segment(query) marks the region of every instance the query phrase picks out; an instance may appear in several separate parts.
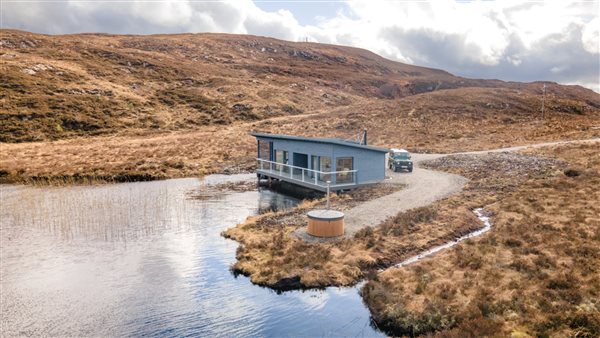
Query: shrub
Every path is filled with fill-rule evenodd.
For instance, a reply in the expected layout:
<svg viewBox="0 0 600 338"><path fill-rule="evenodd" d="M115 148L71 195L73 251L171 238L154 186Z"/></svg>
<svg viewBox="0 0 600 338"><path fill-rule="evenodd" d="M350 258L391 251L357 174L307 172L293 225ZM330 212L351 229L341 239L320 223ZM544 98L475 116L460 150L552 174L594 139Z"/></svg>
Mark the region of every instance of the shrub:
<svg viewBox="0 0 600 338"><path fill-rule="evenodd" d="M468 338L491 337L499 336L497 335L501 327L501 324L488 318L480 316L475 318L463 321L454 329L436 335L436 337L445 338Z"/></svg>
<svg viewBox="0 0 600 338"><path fill-rule="evenodd" d="M570 168L564 170L564 174L568 177L576 177L581 175L581 171L576 169Z"/></svg>
<svg viewBox="0 0 600 338"><path fill-rule="evenodd" d="M576 288L577 286L577 281L573 275L571 274L566 274L554 278L548 281L547 286L548 289L559 290L569 289Z"/></svg>
<svg viewBox="0 0 600 338"><path fill-rule="evenodd" d="M534 260L535 265L536 265L540 267L548 269L548 268L552 268L556 267L556 261L552 259L546 255L542 253L540 253Z"/></svg>
<svg viewBox="0 0 600 338"><path fill-rule="evenodd" d="M504 244L509 247L520 247L522 246L522 242L520 240L516 239L515 239L510 238L505 240Z"/></svg>
<svg viewBox="0 0 600 338"><path fill-rule="evenodd" d="M272 238L273 246L273 250L278 251L280 251L284 249L285 245L285 238L284 231L280 229L280 230L275 233Z"/></svg>
<svg viewBox="0 0 600 338"><path fill-rule="evenodd" d="M569 323L569 327L573 329L577 332L576 337L600 337L600 314L597 312L594 313L579 313L575 315L568 319Z"/></svg>
<svg viewBox="0 0 600 338"><path fill-rule="evenodd" d="M399 214L387 220L382 226L382 232L385 234L391 234L395 236L399 236L414 230L419 223L423 223L431 221L437 217L437 210L431 206L426 206L413 209L407 211Z"/></svg>
<svg viewBox="0 0 600 338"><path fill-rule="evenodd" d="M366 228L361 229L355 233L354 238L357 239L365 238L374 236L373 235L373 228L369 226L365 227Z"/></svg>

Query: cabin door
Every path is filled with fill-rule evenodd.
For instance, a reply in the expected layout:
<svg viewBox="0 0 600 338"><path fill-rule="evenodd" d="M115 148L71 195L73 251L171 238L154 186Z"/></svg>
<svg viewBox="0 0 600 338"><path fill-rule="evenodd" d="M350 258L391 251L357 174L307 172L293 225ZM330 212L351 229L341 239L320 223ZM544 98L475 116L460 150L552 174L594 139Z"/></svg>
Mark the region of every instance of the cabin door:
<svg viewBox="0 0 600 338"><path fill-rule="evenodd" d="M300 167L300 168L294 168L294 175L302 175L303 173L304 172L304 175L308 175L308 171L304 171L301 168L308 168L308 156L307 154L297 153L293 153L293 165L296 167Z"/></svg>

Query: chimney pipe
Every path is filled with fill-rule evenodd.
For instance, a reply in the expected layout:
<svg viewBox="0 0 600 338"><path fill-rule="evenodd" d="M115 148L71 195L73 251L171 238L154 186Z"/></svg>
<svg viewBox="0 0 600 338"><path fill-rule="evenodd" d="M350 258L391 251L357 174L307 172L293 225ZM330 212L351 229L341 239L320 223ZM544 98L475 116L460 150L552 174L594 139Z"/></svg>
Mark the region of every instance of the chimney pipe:
<svg viewBox="0 0 600 338"><path fill-rule="evenodd" d="M363 132L363 145L367 145L368 144L367 139L367 129L364 129Z"/></svg>

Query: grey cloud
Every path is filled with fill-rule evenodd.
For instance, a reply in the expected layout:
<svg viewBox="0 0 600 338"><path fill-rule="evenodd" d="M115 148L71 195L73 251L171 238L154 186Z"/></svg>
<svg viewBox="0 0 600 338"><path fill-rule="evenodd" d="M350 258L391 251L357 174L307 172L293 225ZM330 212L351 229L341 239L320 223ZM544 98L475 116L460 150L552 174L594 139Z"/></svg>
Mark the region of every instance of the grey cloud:
<svg viewBox="0 0 600 338"><path fill-rule="evenodd" d="M234 4L219 2L181 2L176 5L189 5L189 10L182 12L166 12L162 15L170 15L174 18L165 23L155 20L146 14L150 11L158 11L162 10L161 3L126 2L96 3L92 2L87 6L74 5L68 2L11 3L3 4L2 17L4 28L12 28L47 34L64 34L88 32L99 32L119 34L147 34L197 32L235 32L240 27L244 17L240 9L236 8Z"/></svg>
<svg viewBox="0 0 600 338"><path fill-rule="evenodd" d="M381 32L381 37L400 51L402 55L409 58L417 64L438 68L448 67L462 69L474 63L472 59L480 54L480 49L477 45L465 43L465 39L462 35L445 33L426 28L405 30L398 27L384 28Z"/></svg>
<svg viewBox="0 0 600 338"><path fill-rule="evenodd" d="M183 32L187 30L182 24L165 25L154 22L136 12L140 8L135 8L133 3L120 3L90 4L91 9L80 6L75 6L67 2L45 2L43 3L9 3L3 4L2 18L5 28L15 28L39 33L54 34L64 34L84 32L99 32L121 34L137 34L170 33ZM155 4L148 4L148 8Z"/></svg>
<svg viewBox="0 0 600 338"><path fill-rule="evenodd" d="M583 47L581 40L582 25L571 24L566 31L560 34L549 35L527 48L515 33L510 36L509 45L503 52L498 64L494 65L486 65L477 61L480 51L478 46L466 43L464 37L458 34L446 34L442 32L425 29L407 30L398 27L382 29L381 37L418 65L443 69L457 75L475 78L496 78L504 80L523 81L549 80L565 83L599 83L600 64L597 54L588 53Z"/></svg>
<svg viewBox="0 0 600 338"><path fill-rule="evenodd" d="M176 5L190 6L181 12L164 10L161 3L126 2L100 3L90 3L86 6L74 5L68 2L11 3L3 4L2 19L5 27L49 34L62 34L86 32L99 32L119 34L144 34L202 32L247 33L291 40L297 39L293 28L298 25L295 19L275 13L266 13L259 10L246 12L248 10L233 3L223 2L180 2ZM146 15L153 11L159 13L163 9L164 18L170 18L167 22L152 19L152 15Z"/></svg>

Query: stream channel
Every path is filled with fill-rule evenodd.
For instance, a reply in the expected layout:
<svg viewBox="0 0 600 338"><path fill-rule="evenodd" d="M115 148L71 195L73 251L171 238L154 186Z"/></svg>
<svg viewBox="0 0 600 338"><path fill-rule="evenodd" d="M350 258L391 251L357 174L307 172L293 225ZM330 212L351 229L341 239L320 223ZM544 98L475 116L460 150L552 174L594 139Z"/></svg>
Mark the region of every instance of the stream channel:
<svg viewBox="0 0 600 338"><path fill-rule="evenodd" d="M245 276L234 277L229 269L234 262L238 243L219 236L222 231L266 210L294 207L299 200L268 190L237 192L216 191L199 199L189 197L213 184L253 179L254 175L212 175L202 179L184 179L94 186L40 187L0 185L1 263L0 268L2 335L51 336L242 336L362 336L373 337L385 335L372 326L369 314L358 293L358 287L286 292L281 294L252 284Z"/></svg>

